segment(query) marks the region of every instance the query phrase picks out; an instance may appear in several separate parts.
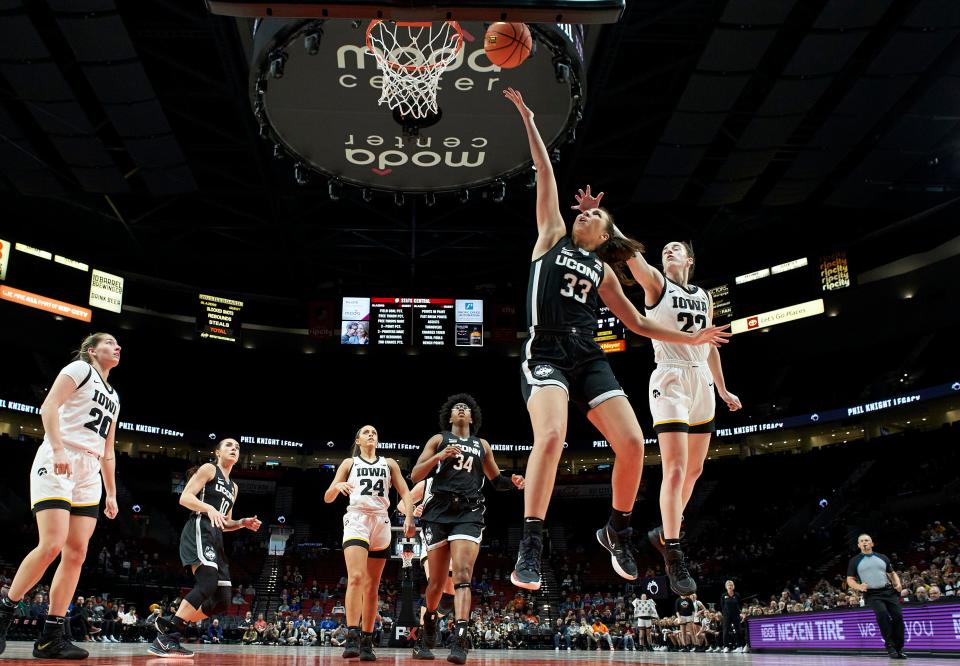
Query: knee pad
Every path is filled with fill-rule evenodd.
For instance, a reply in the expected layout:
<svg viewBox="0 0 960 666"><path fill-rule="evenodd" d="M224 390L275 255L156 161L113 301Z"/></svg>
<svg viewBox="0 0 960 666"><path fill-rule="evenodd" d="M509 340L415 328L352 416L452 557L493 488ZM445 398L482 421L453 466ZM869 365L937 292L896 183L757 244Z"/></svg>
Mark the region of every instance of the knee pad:
<svg viewBox="0 0 960 666"><path fill-rule="evenodd" d="M201 609L204 602L208 600L212 600L217 592L218 575L218 571L212 567L206 566L201 566L197 568L195 575L196 582L194 588L185 596L185 600L197 609Z"/></svg>
<svg viewBox="0 0 960 666"><path fill-rule="evenodd" d="M204 601L201 607L202 612L208 617L212 617L220 614L224 612L228 609L231 602L231 587L225 586L218 586L214 596Z"/></svg>

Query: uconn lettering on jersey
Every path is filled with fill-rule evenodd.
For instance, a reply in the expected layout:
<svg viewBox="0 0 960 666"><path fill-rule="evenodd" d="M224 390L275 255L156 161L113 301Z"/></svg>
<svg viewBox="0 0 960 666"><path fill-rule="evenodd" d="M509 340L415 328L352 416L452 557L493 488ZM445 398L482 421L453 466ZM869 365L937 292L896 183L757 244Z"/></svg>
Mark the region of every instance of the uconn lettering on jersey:
<svg viewBox="0 0 960 666"><path fill-rule="evenodd" d="M463 442L459 442L457 446L463 454L471 454L479 457L483 457L483 453L481 449L474 445L471 445Z"/></svg>
<svg viewBox="0 0 960 666"><path fill-rule="evenodd" d="M229 488L221 483L218 478L215 485L215 491L221 494L228 499L232 503L234 499L232 487Z"/></svg>
<svg viewBox="0 0 960 666"><path fill-rule="evenodd" d="M118 405L115 401L110 399L108 396L97 389L94 389L94 394L92 398L93 402L105 408L110 414L114 415L116 414Z"/></svg>
<svg viewBox="0 0 960 666"><path fill-rule="evenodd" d="M708 312L708 306L707 301L696 299L674 296L672 299L673 307L674 309L698 311L699 312Z"/></svg>
<svg viewBox="0 0 960 666"><path fill-rule="evenodd" d="M358 477L372 477L389 478L389 470L385 467L355 467L356 475Z"/></svg>
<svg viewBox="0 0 960 666"><path fill-rule="evenodd" d="M573 270L580 274L590 277L594 283L600 283L600 274L599 270L592 268L586 264L582 263L571 257L562 254L558 254L555 261L556 265L562 266Z"/></svg>

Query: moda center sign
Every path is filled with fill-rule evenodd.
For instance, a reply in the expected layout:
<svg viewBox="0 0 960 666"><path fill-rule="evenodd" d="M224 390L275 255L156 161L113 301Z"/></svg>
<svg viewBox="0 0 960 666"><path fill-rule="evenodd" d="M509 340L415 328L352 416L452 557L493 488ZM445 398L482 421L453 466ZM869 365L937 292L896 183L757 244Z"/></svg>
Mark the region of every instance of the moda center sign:
<svg viewBox="0 0 960 666"><path fill-rule="evenodd" d="M250 78L251 104L265 134L286 153L315 170L348 184L372 189L405 192L452 191L483 185L524 171L531 162L524 128L514 105L503 97L502 90L510 85L521 91L528 106L535 111L537 126L550 148L566 142L581 112L584 99L582 37L579 26L543 24L532 26L537 45L535 53L520 67L504 71L490 63L483 50L485 23L463 22L463 47L440 79L438 97L439 117L433 125L423 124L413 136L396 119L386 104L378 105L383 80L373 55L365 47L367 22L332 19L321 21L267 19L260 21L255 33ZM282 60L282 78L271 72L271 61ZM306 38L315 35L313 56L305 46ZM566 63L559 71L555 61Z"/></svg>

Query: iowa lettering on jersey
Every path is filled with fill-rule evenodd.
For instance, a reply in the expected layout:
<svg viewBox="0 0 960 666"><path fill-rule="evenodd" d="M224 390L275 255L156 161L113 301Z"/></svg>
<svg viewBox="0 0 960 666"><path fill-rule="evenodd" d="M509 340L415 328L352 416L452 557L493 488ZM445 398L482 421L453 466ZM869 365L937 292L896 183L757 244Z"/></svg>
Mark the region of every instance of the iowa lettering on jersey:
<svg viewBox="0 0 960 666"><path fill-rule="evenodd" d="M674 296L672 299L672 308L680 310L687 310L701 312L707 312L708 308L707 302L703 300Z"/></svg>
<svg viewBox="0 0 960 666"><path fill-rule="evenodd" d="M707 300L691 298L680 296L672 296L672 307L677 313L677 320L681 327L680 331L687 332L691 332L705 328L707 324L707 318L706 314L709 310L709 306Z"/></svg>
<svg viewBox="0 0 960 666"><path fill-rule="evenodd" d="M98 434L100 437L105 439L108 435L114 419L106 414L98 407L93 407L90 411L89 416L92 417L90 421L83 423L84 427ZM117 412L118 406L117 402L112 399L98 389L94 389L93 402L103 408L111 415L115 416Z"/></svg>
<svg viewBox="0 0 960 666"><path fill-rule="evenodd" d="M356 477L372 477L389 478L389 470L384 467L358 467L356 470Z"/></svg>

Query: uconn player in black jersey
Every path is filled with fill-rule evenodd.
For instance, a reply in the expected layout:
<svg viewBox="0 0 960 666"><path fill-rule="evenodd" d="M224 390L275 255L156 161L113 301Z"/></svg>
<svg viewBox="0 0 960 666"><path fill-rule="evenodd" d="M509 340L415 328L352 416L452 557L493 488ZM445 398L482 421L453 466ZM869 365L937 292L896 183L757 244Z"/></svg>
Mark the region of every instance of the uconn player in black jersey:
<svg viewBox="0 0 960 666"><path fill-rule="evenodd" d="M429 574L423 625L413 656L418 659L434 659L431 649L436 641L437 611L447 576L448 567L452 567L454 587L455 629L448 661L462 665L466 659L466 634L471 605L470 584L483 533L485 508L482 490L485 480L489 479L496 490L522 489L525 481L521 475L502 476L489 443L476 435L481 423L481 411L473 397L463 393L450 396L441 408L439 415L440 432L428 440L411 474L414 483L426 478L422 516L423 532L429 553L428 560Z"/></svg>
<svg viewBox="0 0 960 666"><path fill-rule="evenodd" d="M71 643L64 634L65 615L76 589L89 541L96 527L102 490L106 490L104 515L113 520L117 514L114 441L120 399L108 382L109 372L119 364L121 347L113 336L106 333L97 333L86 337L71 363L60 370L41 407L44 439L37 451L30 474L31 505L39 533L39 543L22 561L7 593L0 596L0 653L4 652L6 636L18 602L35 586L55 559L60 558L49 592L49 611L33 651L34 657L49 659L82 659L88 657L87 651Z"/></svg>
<svg viewBox="0 0 960 666"><path fill-rule="evenodd" d="M182 531L180 541L180 558L184 567L190 567L196 579L195 587L185 596L173 618L157 618L158 635L149 648L150 653L163 657L192 657L194 653L180 646L179 638L190 622L197 622L226 610L231 600L232 583L223 546L223 532L246 528L257 532L262 522L255 516L236 520L232 519L232 509L238 496L238 485L230 480L230 474L239 457L239 444L235 439L227 438L219 442L215 450L216 464L206 462L189 475L179 503L192 512Z"/></svg>
<svg viewBox="0 0 960 666"><path fill-rule="evenodd" d="M569 236L561 212L551 161L532 117L519 92L509 88L503 93L518 109L525 125L537 176L537 241L533 249L527 305L530 336L524 346L521 385L533 428L534 448L528 461L525 500L524 535L511 581L519 587L539 590L543 526L566 433L569 400L576 403L609 442L617 456L612 475L612 512L609 524L597 531L597 538L610 553L615 572L631 581L639 576L631 545L630 515L639 489L643 457L643 435L633 410L594 338L599 299L634 333L683 345L720 344L730 335L715 327L706 327L694 334L664 327L644 318L625 297L619 282L606 262L624 262L643 246L614 232L612 216L602 208L582 204ZM599 202L588 195L585 200Z"/></svg>

